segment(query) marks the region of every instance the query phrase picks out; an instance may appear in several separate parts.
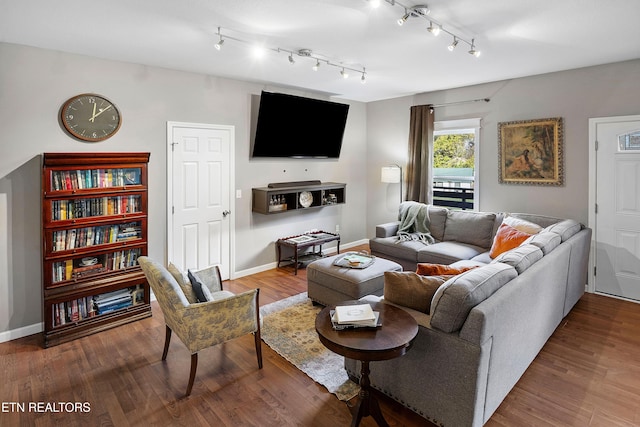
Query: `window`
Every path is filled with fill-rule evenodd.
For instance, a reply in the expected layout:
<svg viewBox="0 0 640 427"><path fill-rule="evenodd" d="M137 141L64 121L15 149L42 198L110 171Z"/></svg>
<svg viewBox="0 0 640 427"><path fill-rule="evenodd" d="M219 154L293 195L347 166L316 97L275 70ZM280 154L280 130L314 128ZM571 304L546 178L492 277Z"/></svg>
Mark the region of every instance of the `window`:
<svg viewBox="0 0 640 427"><path fill-rule="evenodd" d="M433 154L432 162L433 190L433 205L448 207L449 209L477 210L478 182L477 172L480 119L465 119L461 120L444 121L435 123Z"/></svg>

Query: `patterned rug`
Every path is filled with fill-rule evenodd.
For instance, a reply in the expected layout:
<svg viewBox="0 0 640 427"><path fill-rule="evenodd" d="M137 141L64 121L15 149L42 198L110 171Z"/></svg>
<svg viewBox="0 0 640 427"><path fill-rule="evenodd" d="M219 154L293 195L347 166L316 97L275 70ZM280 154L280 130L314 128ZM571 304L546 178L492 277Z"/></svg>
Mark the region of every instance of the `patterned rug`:
<svg viewBox="0 0 640 427"><path fill-rule="evenodd" d="M313 305L306 292L263 306L260 310L263 320L261 331L261 337L266 344L283 357L315 381L327 388L328 391L334 394L341 400L346 401L356 396L360 390L358 385L350 381L344 368L344 358L328 349L321 343L315 330L315 319L322 307Z"/></svg>

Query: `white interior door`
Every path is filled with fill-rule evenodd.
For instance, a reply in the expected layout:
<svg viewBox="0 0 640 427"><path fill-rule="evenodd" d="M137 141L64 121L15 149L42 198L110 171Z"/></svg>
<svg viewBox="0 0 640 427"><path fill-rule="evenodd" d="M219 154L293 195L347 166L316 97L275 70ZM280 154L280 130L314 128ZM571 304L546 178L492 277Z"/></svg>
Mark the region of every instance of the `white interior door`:
<svg viewBox="0 0 640 427"><path fill-rule="evenodd" d="M234 142L234 128L229 126L181 123L168 123L170 183L169 211L170 217L168 234L169 250L169 260L183 269L198 269L213 265L219 265L223 279L230 279L231 263L231 242L232 218L231 214L232 162L232 149Z"/></svg>
<svg viewBox="0 0 640 427"><path fill-rule="evenodd" d="M633 300L640 300L640 116L628 116L602 119L593 119L591 124L597 146L596 155L596 200L597 208L595 230L595 276L594 281L595 291Z"/></svg>

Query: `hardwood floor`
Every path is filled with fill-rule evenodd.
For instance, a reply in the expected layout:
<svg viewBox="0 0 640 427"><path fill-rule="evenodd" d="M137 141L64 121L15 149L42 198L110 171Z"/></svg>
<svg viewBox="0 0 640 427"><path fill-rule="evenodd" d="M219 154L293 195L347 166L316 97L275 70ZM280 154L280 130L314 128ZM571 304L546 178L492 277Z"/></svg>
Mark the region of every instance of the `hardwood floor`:
<svg viewBox="0 0 640 427"><path fill-rule="evenodd" d="M194 388L191 397L183 398L188 379L190 356L178 338L173 338L166 363L160 361L165 334L162 313L154 302L153 317L44 350L40 334L0 344L0 426L209 426L350 426L350 415L347 406L263 344L264 369L258 371L252 336L247 336L201 352ZM490 420L486 426L625 426L640 425L640 305L587 293L558 328L536 359ZM303 268L295 277L290 269L279 269L225 282L225 288L234 292L260 287L261 306L306 290L306 272ZM422 418L387 398L380 397L383 414L391 426L433 426ZM368 416L361 425L371 427L377 424Z"/></svg>

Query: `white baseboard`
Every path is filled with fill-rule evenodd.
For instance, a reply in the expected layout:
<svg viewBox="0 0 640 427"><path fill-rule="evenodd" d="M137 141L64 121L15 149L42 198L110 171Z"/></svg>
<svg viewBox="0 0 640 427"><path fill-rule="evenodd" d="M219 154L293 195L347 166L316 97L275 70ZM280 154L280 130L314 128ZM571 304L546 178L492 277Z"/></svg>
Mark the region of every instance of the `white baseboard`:
<svg viewBox="0 0 640 427"><path fill-rule="evenodd" d="M35 334L40 333L44 330L44 323L40 323L31 325L7 331L3 332L0 332L0 343L5 342L24 337Z"/></svg>

